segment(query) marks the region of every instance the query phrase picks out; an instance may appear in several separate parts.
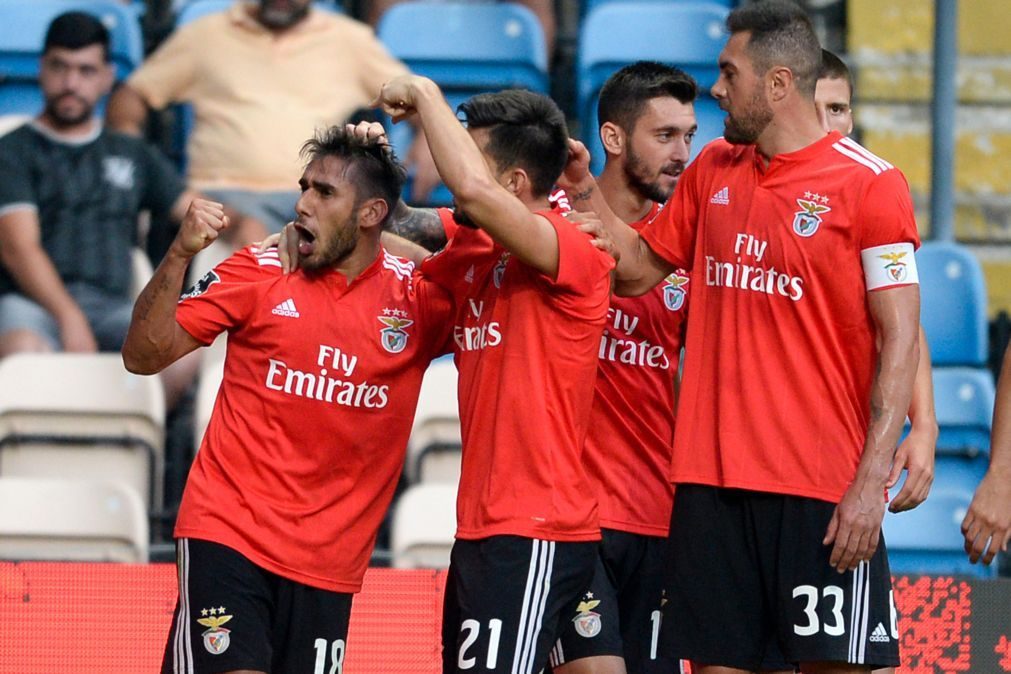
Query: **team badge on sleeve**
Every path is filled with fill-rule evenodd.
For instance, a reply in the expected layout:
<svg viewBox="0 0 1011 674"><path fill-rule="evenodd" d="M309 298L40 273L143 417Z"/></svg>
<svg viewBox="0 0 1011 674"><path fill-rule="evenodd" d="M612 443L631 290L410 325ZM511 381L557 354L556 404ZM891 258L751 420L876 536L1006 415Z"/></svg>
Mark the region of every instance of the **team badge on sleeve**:
<svg viewBox="0 0 1011 674"><path fill-rule="evenodd" d="M402 352L406 347L409 334L404 330L415 322L407 318L407 312L395 309L384 309L384 315L376 318L387 327L380 329L380 338L382 346L387 352L396 354Z"/></svg>
<svg viewBox="0 0 1011 674"><path fill-rule="evenodd" d="M918 284L918 276L912 243L898 243L874 247L862 251L861 256L867 289L871 290L901 285Z"/></svg>
<svg viewBox="0 0 1011 674"><path fill-rule="evenodd" d="M584 638L592 638L598 635L602 628L601 619L600 614L593 611L601 602L595 599L585 599L579 603L577 610L577 614L573 621L577 633ZM592 596L589 592L587 596Z"/></svg>
<svg viewBox="0 0 1011 674"><path fill-rule="evenodd" d="M805 199L795 199L801 210L795 213L793 228L796 234L805 238L815 235L822 221L821 214L828 212L832 209L827 204L829 198L810 192L805 192Z"/></svg>
<svg viewBox="0 0 1011 674"><path fill-rule="evenodd" d="M198 623L209 628L202 633L204 648L213 655L217 655L226 651L230 644L230 630L221 626L232 619L233 615L224 615L225 611L224 607L219 608L201 609L201 615L206 616L197 619Z"/></svg>
<svg viewBox="0 0 1011 674"><path fill-rule="evenodd" d="M666 308L671 311L678 311L684 304L687 293L685 287L689 279L689 277L676 272L671 274L665 279L665 283L663 287L663 297Z"/></svg>
<svg viewBox="0 0 1011 674"><path fill-rule="evenodd" d="M204 294L214 283L219 283L221 279L214 270L207 271L207 273L180 296L180 302Z"/></svg>

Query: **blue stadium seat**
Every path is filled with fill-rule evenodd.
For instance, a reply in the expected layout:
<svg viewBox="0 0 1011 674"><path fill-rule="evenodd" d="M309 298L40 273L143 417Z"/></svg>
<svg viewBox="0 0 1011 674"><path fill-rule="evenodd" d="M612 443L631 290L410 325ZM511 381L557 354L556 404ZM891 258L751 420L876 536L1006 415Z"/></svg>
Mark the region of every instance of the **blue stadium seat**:
<svg viewBox="0 0 1011 674"><path fill-rule="evenodd" d="M990 446L990 434L995 395L995 388L992 375L988 369L958 368L937 368L933 372L935 403L939 432L937 447L938 453L960 454L970 456L980 453L988 455Z"/></svg>
<svg viewBox="0 0 1011 674"><path fill-rule="evenodd" d="M958 244L932 241L924 243L916 255L920 281L921 301L921 322L926 333L934 366L985 366L988 357L987 298L984 276L978 260L966 249Z"/></svg>
<svg viewBox="0 0 1011 674"><path fill-rule="evenodd" d="M980 577L993 577L996 573L995 566L971 565L964 550L964 539L959 529L976 487L987 469L986 457L968 458L964 457L938 456L934 483L928 499L915 509L900 514L886 513L883 523L883 529L892 573L962 574Z"/></svg>
<svg viewBox="0 0 1011 674"><path fill-rule="evenodd" d="M0 0L0 69L0 114L35 114L41 110L43 98L37 82L44 37L49 24L57 15L73 10L88 12L100 18L110 31L111 39L110 57L116 68L117 79L122 80L139 65L143 57L141 30L135 9L112 0Z"/></svg>
<svg viewBox="0 0 1011 674"><path fill-rule="evenodd" d="M476 94L510 88L523 88L546 94L549 88L546 47L542 27L534 14L525 7L510 3L420 2L396 4L384 14L376 32L392 54L401 60L415 73L429 77L439 84L452 107ZM391 142L402 157L411 143L410 126L402 124L390 128ZM429 203L447 204L451 196L441 185Z"/></svg>
<svg viewBox="0 0 1011 674"><path fill-rule="evenodd" d="M577 102L583 139L592 155L591 169L597 174L603 168L603 151L598 139L597 100L600 88L611 74L623 66L638 60L653 60L682 68L698 81L701 91L696 106L700 124L693 147L693 156L709 141L723 134L723 116L708 92L718 77L718 57L727 37L724 25L728 11L726 6L709 2L660 2L644 0L603 4L589 13L581 29L577 65Z"/></svg>
<svg viewBox="0 0 1011 674"><path fill-rule="evenodd" d="M626 5L630 2L642 1L644 0L584 0L580 3L581 17L584 17L598 7L607 4ZM729 9L733 9L737 4L736 0L707 0L710 2L721 5ZM656 2L671 3L696 2L699 0L651 0Z"/></svg>

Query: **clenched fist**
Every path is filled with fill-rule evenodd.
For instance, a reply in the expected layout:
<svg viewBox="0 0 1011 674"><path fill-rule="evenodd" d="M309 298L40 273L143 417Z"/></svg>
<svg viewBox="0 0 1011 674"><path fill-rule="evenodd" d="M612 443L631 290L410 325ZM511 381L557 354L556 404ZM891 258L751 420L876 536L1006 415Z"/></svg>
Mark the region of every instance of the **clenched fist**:
<svg viewBox="0 0 1011 674"><path fill-rule="evenodd" d="M229 218L225 215L223 204L199 198L192 201L183 219L178 233L172 247L176 253L184 257L192 257L215 241L223 230L229 226Z"/></svg>

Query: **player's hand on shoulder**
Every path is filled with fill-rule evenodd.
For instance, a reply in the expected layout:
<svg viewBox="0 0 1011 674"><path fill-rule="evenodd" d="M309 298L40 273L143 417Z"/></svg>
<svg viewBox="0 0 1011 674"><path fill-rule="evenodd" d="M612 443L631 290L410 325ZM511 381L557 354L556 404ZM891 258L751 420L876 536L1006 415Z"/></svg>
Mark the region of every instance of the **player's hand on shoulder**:
<svg viewBox="0 0 1011 674"><path fill-rule="evenodd" d="M571 137L568 141L568 160L562 174L557 181L559 186L568 191L578 187L582 182L587 180L591 177L590 170L590 154L584 143Z"/></svg>
<svg viewBox="0 0 1011 674"><path fill-rule="evenodd" d="M617 247L607 228L597 214L591 211L585 212L570 211L564 215L570 221L577 225L579 230L592 235L591 244L616 260L620 260L620 252Z"/></svg>
<svg viewBox="0 0 1011 674"><path fill-rule="evenodd" d="M229 224L229 219L225 214L223 204L214 201L198 198L191 202L183 219L173 247L176 253L185 257L192 257L213 243Z"/></svg>

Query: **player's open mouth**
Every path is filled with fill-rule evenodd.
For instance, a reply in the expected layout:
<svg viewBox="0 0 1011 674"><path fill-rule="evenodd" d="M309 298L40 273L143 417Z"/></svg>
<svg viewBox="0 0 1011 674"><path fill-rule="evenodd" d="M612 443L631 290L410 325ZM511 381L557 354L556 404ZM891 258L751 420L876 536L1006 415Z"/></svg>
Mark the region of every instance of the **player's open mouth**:
<svg viewBox="0 0 1011 674"><path fill-rule="evenodd" d="M310 255L313 250L313 245L316 237L313 233L303 226L297 223L294 226L299 238L298 247L299 254L304 255Z"/></svg>

